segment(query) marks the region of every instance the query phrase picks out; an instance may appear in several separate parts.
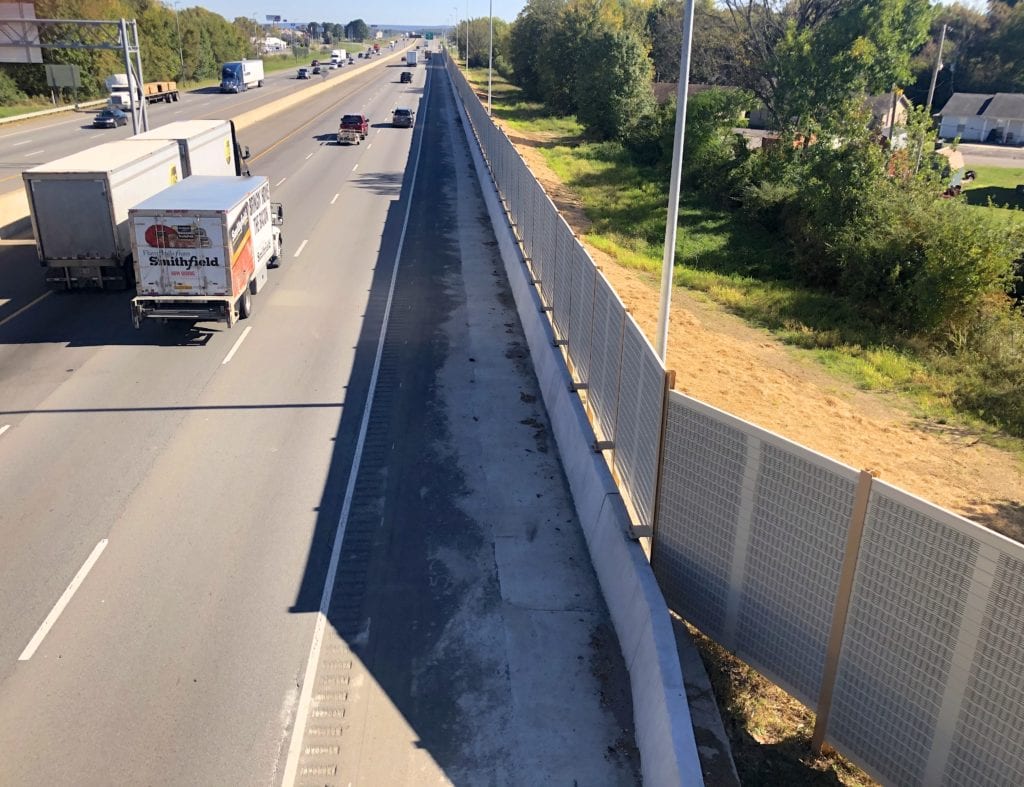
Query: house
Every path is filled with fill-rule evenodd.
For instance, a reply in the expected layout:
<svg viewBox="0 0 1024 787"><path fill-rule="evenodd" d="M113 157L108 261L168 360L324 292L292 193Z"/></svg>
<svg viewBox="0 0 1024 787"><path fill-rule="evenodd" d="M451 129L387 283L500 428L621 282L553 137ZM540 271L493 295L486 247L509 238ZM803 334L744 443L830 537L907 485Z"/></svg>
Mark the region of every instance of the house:
<svg viewBox="0 0 1024 787"><path fill-rule="evenodd" d="M957 137L966 142L991 142L1005 144L1024 144L1024 94L1018 93L977 94L973 93L954 93L939 113L941 117L939 136L945 139L953 139Z"/></svg>
<svg viewBox="0 0 1024 787"><path fill-rule="evenodd" d="M261 47L261 51L267 54L285 52L288 46L286 42L280 38L272 36L268 36L263 39Z"/></svg>
<svg viewBox="0 0 1024 787"><path fill-rule="evenodd" d="M893 129L899 130L905 128L908 116L912 106L909 100L900 92L894 97L893 92L867 97L867 103L872 115L870 127L888 138L893 136Z"/></svg>

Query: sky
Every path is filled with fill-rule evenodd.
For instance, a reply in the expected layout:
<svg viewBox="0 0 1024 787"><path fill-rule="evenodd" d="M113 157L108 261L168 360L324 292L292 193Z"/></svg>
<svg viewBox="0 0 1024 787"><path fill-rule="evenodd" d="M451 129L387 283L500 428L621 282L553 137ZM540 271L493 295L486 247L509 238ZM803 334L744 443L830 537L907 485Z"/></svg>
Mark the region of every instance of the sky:
<svg viewBox="0 0 1024 787"><path fill-rule="evenodd" d="M343 23L362 17L369 24L433 25L437 26L466 18L467 0L376 0L372 2L342 3L325 0L179 0L178 8L200 5L229 19L242 16L264 20L266 14L278 14L291 21L325 21ZM493 12L496 17L512 21L526 4L526 0L469 0L469 17L474 18L488 15L489 2L493 2Z"/></svg>
<svg viewBox="0 0 1024 787"><path fill-rule="evenodd" d="M340 3L327 0L198 0L179 0L179 8L200 5L229 19L242 16L264 20L266 14L278 14L291 21L326 21L344 23L361 17L369 24L431 25L435 26L447 24L467 17L467 0L374 0L370 3ZM487 16L490 2L495 16L511 22L526 4L526 0L469 0L469 18ZM984 8L985 0L959 0L964 4L980 10ZM954 0L938 0L947 4Z"/></svg>

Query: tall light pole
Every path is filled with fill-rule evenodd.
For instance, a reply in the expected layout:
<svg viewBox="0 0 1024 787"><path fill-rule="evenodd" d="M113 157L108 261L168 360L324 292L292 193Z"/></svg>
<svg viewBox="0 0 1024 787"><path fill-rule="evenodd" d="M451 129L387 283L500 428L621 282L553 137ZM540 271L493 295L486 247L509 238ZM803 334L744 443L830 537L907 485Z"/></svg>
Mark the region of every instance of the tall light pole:
<svg viewBox="0 0 1024 787"><path fill-rule="evenodd" d="M489 0L489 49L488 72L488 103L487 107L489 117L492 112L492 85L493 63L493 0Z"/></svg>
<svg viewBox="0 0 1024 787"><path fill-rule="evenodd" d="M173 4L175 13L175 19L179 52L180 68L180 79L184 80L184 72L183 51L180 27L179 14L178 10L179 0L175 0Z"/></svg>
<svg viewBox="0 0 1024 787"><path fill-rule="evenodd" d="M677 104L673 156L671 167L671 177L663 256L659 314L656 341L656 351L663 362L666 356L671 295L674 282L674 265L676 246L676 238L679 216L679 196L689 80L694 13L694 0L685 0L679 75L677 91Z"/></svg>
<svg viewBox="0 0 1024 787"><path fill-rule="evenodd" d="M466 24L467 28L466 33L466 68L468 72L469 66L469 12L470 14L469 5L469 0L467 0L467 17Z"/></svg>

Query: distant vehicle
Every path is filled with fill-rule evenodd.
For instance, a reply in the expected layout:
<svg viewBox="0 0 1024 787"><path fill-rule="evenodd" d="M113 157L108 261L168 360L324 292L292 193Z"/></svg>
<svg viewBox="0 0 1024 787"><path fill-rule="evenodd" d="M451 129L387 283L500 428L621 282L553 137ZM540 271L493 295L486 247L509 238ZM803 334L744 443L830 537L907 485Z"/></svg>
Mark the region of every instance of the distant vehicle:
<svg viewBox="0 0 1024 787"><path fill-rule="evenodd" d="M417 63L417 53L415 50L411 50L406 53L406 62L407 66L412 67L416 67Z"/></svg>
<svg viewBox="0 0 1024 787"><path fill-rule="evenodd" d="M364 57L364 53L362 52L357 53L357 55L358 58L362 58Z"/></svg>
<svg viewBox="0 0 1024 787"><path fill-rule="evenodd" d="M318 59L313 59L311 62L311 66L313 66L314 67L319 65L320 63Z"/></svg>
<svg viewBox="0 0 1024 787"><path fill-rule="evenodd" d="M306 67L298 68L297 79L310 79L310 70Z"/></svg>
<svg viewBox="0 0 1024 787"><path fill-rule="evenodd" d="M346 114L341 118L339 130L337 136L338 144L360 144L361 140L367 138L369 127L369 118L361 114Z"/></svg>
<svg viewBox="0 0 1024 787"><path fill-rule="evenodd" d="M312 67L311 73L315 75L318 75L322 73L322 67L319 65L317 65Z"/></svg>
<svg viewBox="0 0 1024 787"><path fill-rule="evenodd" d="M264 65L262 59L250 60L232 61L222 64L221 71L220 93L231 92L236 93L243 92L252 87L263 87L264 81Z"/></svg>
<svg viewBox="0 0 1024 787"><path fill-rule="evenodd" d="M400 83L412 83L412 73L408 71L403 71L400 75Z"/></svg>
<svg viewBox="0 0 1024 787"><path fill-rule="evenodd" d="M331 56L332 60L341 61L345 60L347 56L346 54L346 50L342 49L335 49L331 51Z"/></svg>
<svg viewBox="0 0 1024 787"><path fill-rule="evenodd" d="M392 127L399 127L412 128L414 124L415 115L412 109L404 107L399 107L394 110L392 118Z"/></svg>
<svg viewBox="0 0 1024 787"><path fill-rule="evenodd" d="M115 128L126 124L128 118L126 114L119 109L113 108L105 108L94 117L92 125L96 128Z"/></svg>
<svg viewBox="0 0 1024 787"><path fill-rule="evenodd" d="M124 110L130 108L130 100L129 77L124 74L113 74L104 81L108 92L108 107ZM137 91L137 100L144 100L148 103L178 101L178 90L175 82L171 81L144 82L141 91ZM134 77L130 81L131 85L138 87Z"/></svg>
<svg viewBox="0 0 1024 787"><path fill-rule="evenodd" d="M379 54L381 48L379 43L374 43L373 48L374 52L378 54Z"/></svg>
<svg viewBox="0 0 1024 787"><path fill-rule="evenodd" d="M355 63L355 59L350 55L348 58L347 63L350 64L350 65Z"/></svg>

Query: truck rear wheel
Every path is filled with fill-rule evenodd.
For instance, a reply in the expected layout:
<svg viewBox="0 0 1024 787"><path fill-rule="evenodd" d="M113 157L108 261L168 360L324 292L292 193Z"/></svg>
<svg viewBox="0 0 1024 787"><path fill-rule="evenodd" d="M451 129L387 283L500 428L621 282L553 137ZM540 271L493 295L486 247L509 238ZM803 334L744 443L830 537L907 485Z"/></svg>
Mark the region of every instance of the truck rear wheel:
<svg viewBox="0 0 1024 787"><path fill-rule="evenodd" d="M239 319L247 319L252 314L252 298L250 289L247 286L237 303L238 313Z"/></svg>

